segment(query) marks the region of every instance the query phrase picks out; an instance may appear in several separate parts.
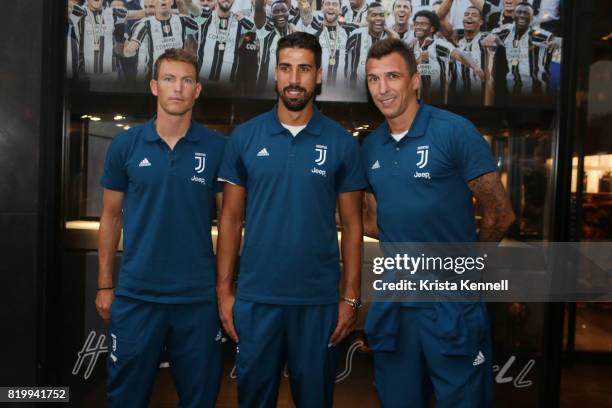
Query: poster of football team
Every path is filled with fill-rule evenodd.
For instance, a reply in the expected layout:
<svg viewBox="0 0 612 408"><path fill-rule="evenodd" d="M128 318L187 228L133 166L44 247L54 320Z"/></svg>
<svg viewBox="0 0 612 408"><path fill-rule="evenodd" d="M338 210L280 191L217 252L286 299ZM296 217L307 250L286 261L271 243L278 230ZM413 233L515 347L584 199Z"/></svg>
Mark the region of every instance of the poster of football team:
<svg viewBox="0 0 612 408"><path fill-rule="evenodd" d="M208 90L207 95L275 99L276 44L281 37L296 31L305 31L317 37L322 48L323 79L318 100L353 102L366 101L365 63L370 46L379 39L395 37L405 41L414 52L421 78L420 97L431 103L485 106L510 104L514 102L551 100L559 86L562 39L561 0L198 0L68 0L67 47L67 77L76 82L89 81L107 84L109 90L141 89L145 93L156 58L169 48L183 48L191 51L198 57L198 76Z"/></svg>

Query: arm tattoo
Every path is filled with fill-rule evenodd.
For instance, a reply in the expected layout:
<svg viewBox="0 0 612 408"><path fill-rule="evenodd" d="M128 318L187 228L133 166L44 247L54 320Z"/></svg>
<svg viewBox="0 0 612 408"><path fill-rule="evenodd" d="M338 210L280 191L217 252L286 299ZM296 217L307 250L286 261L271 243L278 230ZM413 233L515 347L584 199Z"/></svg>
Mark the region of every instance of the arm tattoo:
<svg viewBox="0 0 612 408"><path fill-rule="evenodd" d="M514 214L512 210L510 202L497 172L492 172L481 176L468 182L469 187L473 193L483 212L479 233L479 241L485 241L497 242L502 239L507 229L514 220Z"/></svg>

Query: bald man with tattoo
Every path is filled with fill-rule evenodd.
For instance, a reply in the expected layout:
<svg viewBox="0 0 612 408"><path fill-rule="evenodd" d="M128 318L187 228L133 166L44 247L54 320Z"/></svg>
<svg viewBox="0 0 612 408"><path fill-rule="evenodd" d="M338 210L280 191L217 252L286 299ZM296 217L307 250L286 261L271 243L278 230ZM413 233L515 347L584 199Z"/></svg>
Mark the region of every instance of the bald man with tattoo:
<svg viewBox="0 0 612 408"><path fill-rule="evenodd" d="M500 241L515 217L501 181L490 147L472 123L458 115L427 105L417 99L420 79L414 55L408 45L397 39L384 39L372 44L366 63L366 84L374 103L387 120L363 142L362 153L369 186L364 213L364 233L385 243L459 243L483 241ZM428 407L431 396L435 393L436 407L491 407L493 398L492 360L488 317L485 304L479 302L463 303L439 302L378 302L371 305L366 325L369 347L374 351L375 383L382 408ZM476 229L473 201L475 197L482 212L480 230Z"/></svg>

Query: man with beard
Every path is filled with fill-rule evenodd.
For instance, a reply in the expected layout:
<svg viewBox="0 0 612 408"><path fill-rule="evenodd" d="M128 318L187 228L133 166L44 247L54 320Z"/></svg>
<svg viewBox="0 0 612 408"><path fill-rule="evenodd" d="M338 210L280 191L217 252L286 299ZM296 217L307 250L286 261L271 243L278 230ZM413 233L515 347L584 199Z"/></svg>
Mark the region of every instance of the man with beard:
<svg viewBox="0 0 612 408"><path fill-rule="evenodd" d="M115 136L108 149L101 184L104 189L99 234L99 268L96 307L101 318L110 323L108 340L107 385L108 408L147 407L162 354L166 350L179 399L179 406L186 408L214 408L216 401L223 367L220 330L215 293L215 262L211 234L211 221L216 199L220 203L220 186L216 181L225 143L223 136L192 121L192 108L202 89L197 77L197 63L194 55L182 49L167 51L156 61L150 87L157 103L156 117L144 124L134 127ZM118 283L114 284L113 277L116 250L123 230L124 249Z"/></svg>
<svg viewBox="0 0 612 408"><path fill-rule="evenodd" d="M446 94L449 77L449 67L451 60L458 61L472 69L483 81L485 77L484 72L470 55L456 48L449 42L434 35L440 29L440 22L437 14L429 11L420 11L414 15L414 24L415 38L409 45L413 52L417 62L418 69L421 79L421 92L422 98L428 101L441 99L446 102Z"/></svg>
<svg viewBox="0 0 612 408"><path fill-rule="evenodd" d="M538 27L532 27L533 9L529 3L523 2L516 6L513 17L514 23L495 29L483 41L484 47L496 48L495 58L506 58L506 73L505 77L508 92L515 95L524 94L542 93L547 91L550 75L549 71L552 53L561 46L561 40L550 33ZM501 74L497 72L496 79L500 78Z"/></svg>
<svg viewBox="0 0 612 408"><path fill-rule="evenodd" d="M145 17L155 16L155 6L156 0L144 0L143 5L143 10L145 14Z"/></svg>
<svg viewBox="0 0 612 408"><path fill-rule="evenodd" d="M70 35L69 62L73 75L84 76L103 76L113 79L118 78L118 67L116 55L123 52L124 42L125 24L128 12L124 7L108 7L104 8L102 0L87 0L86 5L80 6L73 2L69 2Z"/></svg>
<svg viewBox="0 0 612 408"><path fill-rule="evenodd" d="M392 6L394 21L392 29L403 41L410 42L414 37L414 33L410 23L410 19L412 12L412 8L410 0L395 0Z"/></svg>
<svg viewBox="0 0 612 408"><path fill-rule="evenodd" d="M282 370L286 363L294 404L302 408L332 408L338 342L350 333L360 302L361 234L361 208L365 183L357 141L338 124L321 114L313 104L316 85L321 83L321 46L312 34L297 32L280 39L277 49L276 89L279 96L278 103L273 109L237 127L230 137L218 178L226 183L217 244L217 289L220 319L226 332L238 344L236 359L239 407L276 407ZM340 271L335 212L337 202L343 226L341 248L344 274L339 292ZM236 292L232 285L241 239L244 219L245 232Z"/></svg>
<svg viewBox="0 0 612 408"><path fill-rule="evenodd" d="M198 40L198 30L197 23L191 17L174 15L171 9L171 0L156 0L155 14L141 20L134 26L129 40L124 49L124 56L128 58L137 55L137 79L151 79L153 64L167 49L179 49L184 48L195 54Z"/></svg>
<svg viewBox="0 0 612 408"><path fill-rule="evenodd" d="M208 10L212 13L214 10L216 6L216 0L200 0L200 4L201 10ZM198 10L197 14L195 16L191 16L196 20L199 28L205 22L206 18L207 17L203 17L201 11Z"/></svg>
<svg viewBox="0 0 612 408"><path fill-rule="evenodd" d="M479 30L483 23L482 14L479 8L471 6L467 8L464 14L463 27L458 44L458 48L462 51L470 55L483 72L487 72L487 49L482 45L482 41L486 35ZM480 78L475 71L464 65L456 61L451 67L451 85L454 95L464 102L476 104L481 104L483 101L483 95L485 81Z"/></svg>
<svg viewBox="0 0 612 408"><path fill-rule="evenodd" d="M257 28L258 50L258 66L257 87L258 95L265 93L271 86L274 82L275 71L276 67L276 51L278 40L295 31L295 26L289 22L290 15L288 6L285 0L274 0L271 6L271 22L266 22L265 0L256 0L255 5L255 21ZM263 23L262 27L258 26Z"/></svg>
<svg viewBox="0 0 612 408"><path fill-rule="evenodd" d="M349 5L343 5L341 11L343 17L345 22L349 22L355 24L360 25L365 22L368 12L368 3L364 0L349 0Z"/></svg>
<svg viewBox="0 0 612 408"><path fill-rule="evenodd" d="M200 78L206 81L229 83L236 80L241 54L251 56L253 53L255 64L257 60L257 49L255 29L255 24L249 17L231 12L234 0L217 0L215 9L203 8L186 0L192 15L200 15L205 22L200 26L199 37L198 57ZM252 69L252 81L255 85L257 71ZM245 56L245 65L249 58Z"/></svg>
<svg viewBox="0 0 612 408"><path fill-rule="evenodd" d="M313 20L311 24L307 27L307 31L313 34L318 39L322 49L322 61L323 69L322 94L329 90L335 93L336 91L330 88L338 86L345 86L345 74L346 54L348 39L351 33L358 28L358 25L346 22L340 23L340 0L323 0L322 7L322 16L321 20Z"/></svg>
<svg viewBox="0 0 612 408"><path fill-rule="evenodd" d="M351 87L360 86L365 80L365 66L368 52L370 48L375 42L388 36L396 37L397 35L386 27L385 16L385 11L381 3L375 2L369 5L367 12L367 27L360 28L354 31L348 39L346 52L347 60L345 68L347 77Z"/></svg>
<svg viewBox="0 0 612 408"><path fill-rule="evenodd" d="M417 98L420 77L411 49L401 41L388 39L377 42L370 50L367 63L367 87L375 105L387 120L366 138L361 148L370 189L366 196L364 214L364 234L379 239L385 250L398 243L448 243L499 242L514 219L512 208L497 171L497 166L488 144L471 122L457 115L425 104ZM382 407L430 407L430 397L435 396L437 407L487 408L493 406L493 382L491 346L486 304L477 302L407 302L375 302L370 307L365 329L369 348L374 351L375 384ZM481 208L480 230L476 229L473 201L474 197Z"/></svg>

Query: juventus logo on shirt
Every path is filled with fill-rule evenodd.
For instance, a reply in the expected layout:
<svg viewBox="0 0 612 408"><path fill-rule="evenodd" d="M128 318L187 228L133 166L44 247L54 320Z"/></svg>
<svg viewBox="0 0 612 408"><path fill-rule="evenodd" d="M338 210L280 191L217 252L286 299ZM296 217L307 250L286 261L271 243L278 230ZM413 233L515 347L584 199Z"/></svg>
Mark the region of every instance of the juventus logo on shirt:
<svg viewBox="0 0 612 408"><path fill-rule="evenodd" d="M204 153L197 153L196 151L195 155L196 163L195 171L198 173L202 173L203 172L205 168L205 164L206 154Z"/></svg>
<svg viewBox="0 0 612 408"><path fill-rule="evenodd" d="M425 167L427 165L428 161L428 152L429 146L427 145L425 146L419 146L417 149L418 162L416 163L417 167L421 169Z"/></svg>
<svg viewBox="0 0 612 408"><path fill-rule="evenodd" d="M326 158L327 146L321 145L316 145L315 150L318 154L319 154L317 159L315 161L316 164L320 166L324 164L326 160Z"/></svg>
<svg viewBox="0 0 612 408"><path fill-rule="evenodd" d="M164 36L168 36L171 35L172 31L171 29L170 22L168 21L162 21L162 29Z"/></svg>

